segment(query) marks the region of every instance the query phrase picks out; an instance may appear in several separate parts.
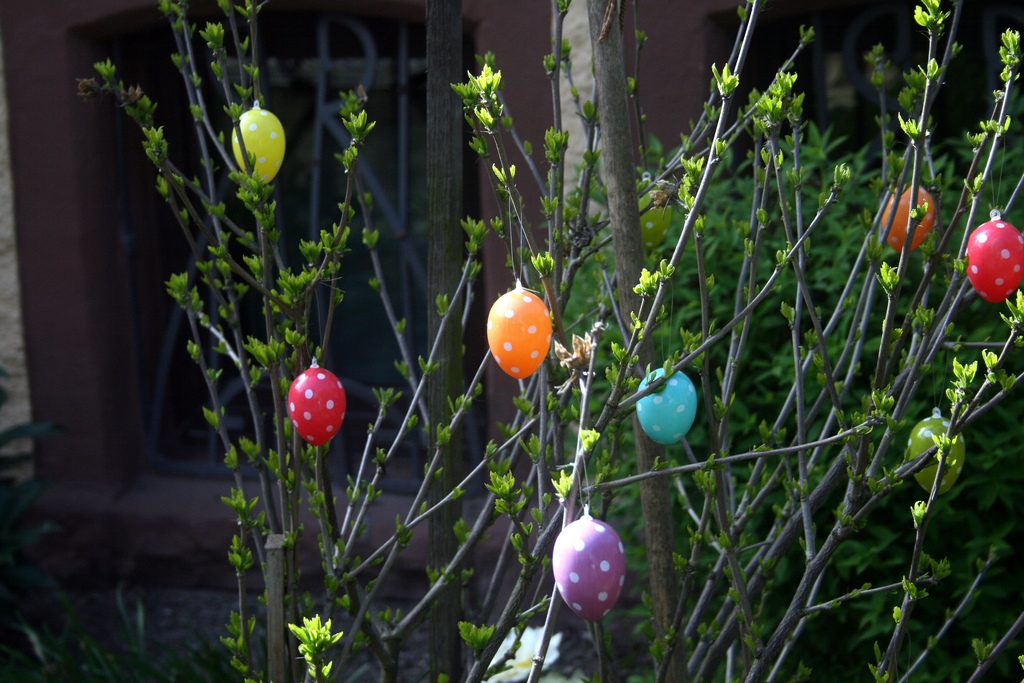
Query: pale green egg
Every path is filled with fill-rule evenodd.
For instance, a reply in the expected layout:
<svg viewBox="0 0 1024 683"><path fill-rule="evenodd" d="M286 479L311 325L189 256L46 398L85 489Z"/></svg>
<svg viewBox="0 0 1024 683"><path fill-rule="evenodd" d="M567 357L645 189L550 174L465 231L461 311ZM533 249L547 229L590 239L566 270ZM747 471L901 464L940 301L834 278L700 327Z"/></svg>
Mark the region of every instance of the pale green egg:
<svg viewBox="0 0 1024 683"><path fill-rule="evenodd" d="M657 248L663 243L673 218L673 211L670 205L663 208L652 208L644 212L645 208L650 204L650 199L645 196L640 203L641 214L640 219L642 240L645 248L649 250Z"/></svg>
<svg viewBox="0 0 1024 683"><path fill-rule="evenodd" d="M920 421L912 428L908 441L905 460L914 459L935 445L933 436L946 433L950 421L937 413ZM946 456L946 467L937 493L944 494L956 483L964 464L966 448L963 436L961 434ZM937 453L935 461L915 474L915 478L922 488L930 492L938 467Z"/></svg>

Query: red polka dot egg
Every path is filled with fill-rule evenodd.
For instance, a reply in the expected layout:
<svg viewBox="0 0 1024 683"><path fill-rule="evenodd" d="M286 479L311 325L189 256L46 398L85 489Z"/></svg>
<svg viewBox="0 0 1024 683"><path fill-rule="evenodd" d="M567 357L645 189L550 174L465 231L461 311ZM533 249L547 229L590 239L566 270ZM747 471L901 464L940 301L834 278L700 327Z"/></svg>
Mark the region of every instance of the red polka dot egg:
<svg viewBox="0 0 1024 683"><path fill-rule="evenodd" d="M1024 274L1024 238L1016 228L996 213L991 220L977 227L970 236L967 249L967 276L972 285L982 299L994 303L1002 302L1016 291Z"/></svg>
<svg viewBox="0 0 1024 683"><path fill-rule="evenodd" d="M573 612L584 619L597 620L606 615L616 603L624 584L625 570L625 553L620 537L610 525L585 514L581 518L566 526L560 533L555 542L552 559L552 567L558 592Z"/></svg>
<svg viewBox="0 0 1024 683"><path fill-rule="evenodd" d="M548 353L551 341L552 325L548 310L540 296L518 286L496 300L489 312L487 324L487 337L491 353L501 369L513 378L522 379L530 376L540 367Z"/></svg>
<svg viewBox="0 0 1024 683"><path fill-rule="evenodd" d="M285 137L283 127L278 118L268 110L255 106L240 117L239 125L246 154L253 163L253 171L266 182L272 181L281 167L285 151ZM247 168L238 139L237 131L232 131L232 149L238 167L244 171Z"/></svg>
<svg viewBox="0 0 1024 683"><path fill-rule="evenodd" d="M318 366L314 363L312 367L298 375L292 383L288 393L288 413L293 426L302 439L308 443L318 446L325 444L336 435L344 419L346 408L346 395L341 381L331 372Z"/></svg>

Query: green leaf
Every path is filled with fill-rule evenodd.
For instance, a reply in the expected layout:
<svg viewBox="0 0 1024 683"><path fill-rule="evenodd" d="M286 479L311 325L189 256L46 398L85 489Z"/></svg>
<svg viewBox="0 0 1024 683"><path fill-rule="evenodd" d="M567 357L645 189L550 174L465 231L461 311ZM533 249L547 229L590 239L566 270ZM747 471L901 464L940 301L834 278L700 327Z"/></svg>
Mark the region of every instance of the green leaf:
<svg viewBox="0 0 1024 683"><path fill-rule="evenodd" d="M480 653L487 645L495 631L495 626L487 626L489 625L478 626L466 621L460 621L458 627L460 635L464 642L476 653Z"/></svg>

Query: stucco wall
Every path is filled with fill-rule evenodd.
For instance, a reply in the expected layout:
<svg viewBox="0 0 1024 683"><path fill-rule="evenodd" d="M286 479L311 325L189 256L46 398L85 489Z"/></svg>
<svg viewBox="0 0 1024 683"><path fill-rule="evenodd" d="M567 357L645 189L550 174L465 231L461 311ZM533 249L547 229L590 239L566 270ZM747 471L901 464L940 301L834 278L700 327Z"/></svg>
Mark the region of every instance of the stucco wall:
<svg viewBox="0 0 1024 683"><path fill-rule="evenodd" d="M8 129L8 115L2 53L2 30L0 30L0 367L10 375L0 381L8 395L7 400L0 408L0 430L30 420L30 404L21 313L14 211L14 197ZM19 440L0 452L0 456L8 457L27 453L32 445L28 442ZM16 466L12 473L19 478L30 476L32 472L32 463L27 461ZM11 473L5 471L0 474L5 476Z"/></svg>
<svg viewBox="0 0 1024 683"><path fill-rule="evenodd" d="M572 2L563 24L563 36L570 42L573 83L578 90L582 101L592 99L593 89L592 51L590 41L588 16L585 2ZM563 77L560 96L564 127L569 131L569 145L566 157L566 187L570 187L575 180L586 146L585 128L577 114L568 83Z"/></svg>

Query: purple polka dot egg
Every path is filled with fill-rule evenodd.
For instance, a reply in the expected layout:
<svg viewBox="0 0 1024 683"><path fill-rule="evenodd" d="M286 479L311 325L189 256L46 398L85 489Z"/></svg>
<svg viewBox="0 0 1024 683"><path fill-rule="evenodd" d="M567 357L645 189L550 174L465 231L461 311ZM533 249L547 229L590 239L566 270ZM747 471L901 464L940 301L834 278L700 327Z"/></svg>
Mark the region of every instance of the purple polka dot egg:
<svg viewBox="0 0 1024 683"><path fill-rule="evenodd" d="M552 560L552 567L558 591L571 610L584 619L597 620L606 615L615 604L624 585L625 571L625 553L620 537L611 526L584 513L581 518L566 526L560 533L555 542Z"/></svg>

